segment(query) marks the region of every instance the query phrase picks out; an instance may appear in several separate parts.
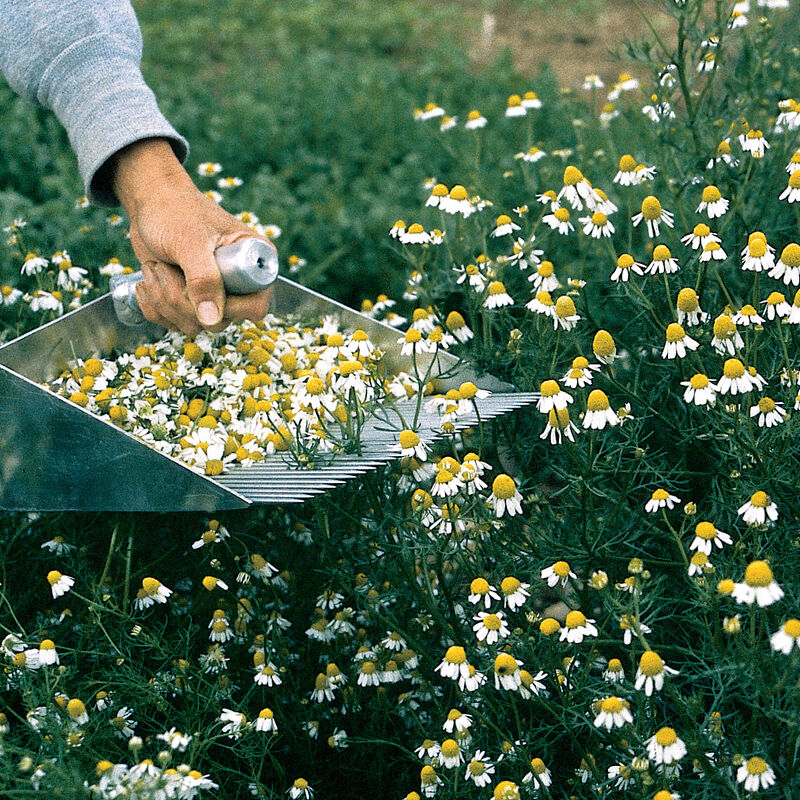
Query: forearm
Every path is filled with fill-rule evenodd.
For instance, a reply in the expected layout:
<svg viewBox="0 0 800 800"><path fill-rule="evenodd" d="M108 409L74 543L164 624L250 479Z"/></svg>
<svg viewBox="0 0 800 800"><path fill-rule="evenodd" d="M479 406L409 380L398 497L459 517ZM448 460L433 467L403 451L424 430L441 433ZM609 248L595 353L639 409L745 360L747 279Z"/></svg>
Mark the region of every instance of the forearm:
<svg viewBox="0 0 800 800"><path fill-rule="evenodd" d="M126 0L0 0L0 67L12 87L25 97L53 110L68 132L89 197L98 204L115 205L108 161L111 156L132 143L146 138L159 137L169 141L177 158L184 159L188 146L160 112L153 94L143 80L139 67L141 56L141 36L134 12Z"/></svg>

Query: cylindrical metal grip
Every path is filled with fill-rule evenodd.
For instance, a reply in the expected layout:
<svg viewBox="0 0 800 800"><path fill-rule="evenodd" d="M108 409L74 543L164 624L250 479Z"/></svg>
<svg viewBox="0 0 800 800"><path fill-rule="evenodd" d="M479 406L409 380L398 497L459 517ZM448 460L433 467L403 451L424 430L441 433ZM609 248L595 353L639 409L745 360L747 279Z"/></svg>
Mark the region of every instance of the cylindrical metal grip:
<svg viewBox="0 0 800 800"><path fill-rule="evenodd" d="M254 238L248 238L216 249L215 257L227 293L240 295L258 292L270 286L277 278L279 265L277 253L271 245L263 240ZM139 308L135 288L137 283L142 280L142 272L137 272L113 277L110 282L110 287L113 305L118 318L123 324L131 326L142 324L146 321Z"/></svg>

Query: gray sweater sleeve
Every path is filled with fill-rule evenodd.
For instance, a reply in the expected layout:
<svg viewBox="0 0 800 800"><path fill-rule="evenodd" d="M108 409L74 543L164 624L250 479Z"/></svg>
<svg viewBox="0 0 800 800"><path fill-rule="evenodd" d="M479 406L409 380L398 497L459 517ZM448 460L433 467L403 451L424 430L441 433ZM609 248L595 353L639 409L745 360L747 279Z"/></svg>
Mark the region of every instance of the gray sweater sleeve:
<svg viewBox="0 0 800 800"><path fill-rule="evenodd" d="M67 131L89 199L97 205L112 206L117 204L104 165L113 154L132 142L151 137L167 137L180 160L185 160L189 146L160 112L154 94L145 83L140 70L142 39L136 16L128 0L0 0L0 69L13 89L26 98L53 110Z"/></svg>

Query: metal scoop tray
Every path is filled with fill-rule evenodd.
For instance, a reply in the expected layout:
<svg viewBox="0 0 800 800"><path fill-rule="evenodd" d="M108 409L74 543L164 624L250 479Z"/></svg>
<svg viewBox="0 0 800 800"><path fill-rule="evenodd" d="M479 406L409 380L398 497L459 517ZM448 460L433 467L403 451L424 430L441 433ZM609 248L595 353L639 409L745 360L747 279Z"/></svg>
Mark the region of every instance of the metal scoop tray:
<svg viewBox="0 0 800 800"><path fill-rule="evenodd" d="M245 508L254 503L299 503L399 457L394 447L401 418L391 407L383 409L382 419L369 419L362 432L360 454L321 457L312 467L301 468L279 452L250 467L233 466L223 475L213 478L197 473L176 459L161 454L122 429L41 386L59 375L75 356L109 356L113 350L127 351L161 336L161 329L149 326L130 328L119 323L108 294L0 347L0 509L22 511L208 511ZM383 349L388 370L409 369L408 358L400 356L399 331L279 276L275 286L270 310L279 315L301 312L321 316L335 313L344 328L365 330L376 345ZM468 379L493 394L476 402L480 420L487 420L535 401L533 393L511 393L512 387L487 374L478 376L451 353L438 354L436 390L445 391ZM417 431L428 444L440 436L437 415L421 411ZM416 400L398 402L397 408L406 420L412 414ZM457 420L459 430L478 422L475 412ZM417 359L422 370L426 361Z"/></svg>

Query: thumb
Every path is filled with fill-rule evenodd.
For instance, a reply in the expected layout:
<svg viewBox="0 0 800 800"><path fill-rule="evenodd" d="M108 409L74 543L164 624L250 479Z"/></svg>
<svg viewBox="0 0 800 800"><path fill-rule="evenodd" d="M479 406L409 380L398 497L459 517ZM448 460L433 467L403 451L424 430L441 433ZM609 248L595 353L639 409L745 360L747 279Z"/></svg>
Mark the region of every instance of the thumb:
<svg viewBox="0 0 800 800"><path fill-rule="evenodd" d="M225 302L225 291L221 275L212 251L201 251L190 255L181 261L180 266L184 274L186 283L186 293L194 309L198 322L204 327L216 326L223 318Z"/></svg>

